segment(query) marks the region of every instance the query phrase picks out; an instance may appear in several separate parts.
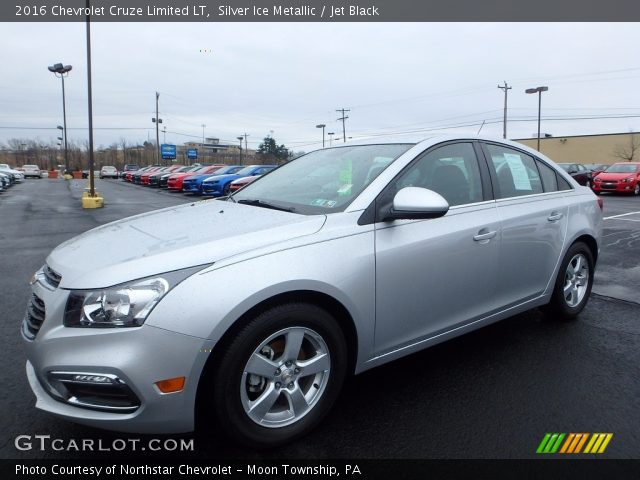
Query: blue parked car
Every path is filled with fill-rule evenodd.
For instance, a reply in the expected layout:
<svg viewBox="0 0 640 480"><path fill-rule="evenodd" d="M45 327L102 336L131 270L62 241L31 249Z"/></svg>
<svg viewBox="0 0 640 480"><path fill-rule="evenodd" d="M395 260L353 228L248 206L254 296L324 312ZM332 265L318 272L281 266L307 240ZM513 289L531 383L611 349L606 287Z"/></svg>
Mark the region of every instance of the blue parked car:
<svg viewBox="0 0 640 480"><path fill-rule="evenodd" d="M230 192L230 185L232 181L242 177L258 175L263 175L278 167L275 165L250 165L238 171L234 174L217 175L207 179L202 182L202 195L215 196L215 197L228 195Z"/></svg>
<svg viewBox="0 0 640 480"><path fill-rule="evenodd" d="M182 192L185 193L198 195L202 194L202 185L204 180L214 176L229 174L233 174L243 169L243 166L233 165L223 167L211 173L196 175L190 175L183 180L182 188Z"/></svg>

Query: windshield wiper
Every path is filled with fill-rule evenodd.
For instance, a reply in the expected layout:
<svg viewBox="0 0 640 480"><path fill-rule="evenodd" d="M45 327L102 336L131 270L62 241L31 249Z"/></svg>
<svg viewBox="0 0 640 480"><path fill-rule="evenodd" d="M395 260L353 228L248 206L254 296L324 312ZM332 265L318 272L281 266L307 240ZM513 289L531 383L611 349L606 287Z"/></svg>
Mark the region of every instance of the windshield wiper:
<svg viewBox="0 0 640 480"><path fill-rule="evenodd" d="M244 204L266 208L282 211L289 212L294 212L296 209L282 206L278 206L262 200L256 199L242 199L237 201L237 203Z"/></svg>

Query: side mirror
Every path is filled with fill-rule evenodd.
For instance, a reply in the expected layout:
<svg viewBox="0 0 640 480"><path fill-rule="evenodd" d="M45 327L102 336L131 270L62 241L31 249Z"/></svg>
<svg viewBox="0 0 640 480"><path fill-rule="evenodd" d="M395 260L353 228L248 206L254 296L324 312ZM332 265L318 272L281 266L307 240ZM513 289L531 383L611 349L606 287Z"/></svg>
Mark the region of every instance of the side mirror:
<svg viewBox="0 0 640 480"><path fill-rule="evenodd" d="M393 204L388 213L383 220L386 221L401 219L430 219L444 216L449 211L449 204L442 196L434 191L428 189L416 187L406 187L397 192L393 200Z"/></svg>

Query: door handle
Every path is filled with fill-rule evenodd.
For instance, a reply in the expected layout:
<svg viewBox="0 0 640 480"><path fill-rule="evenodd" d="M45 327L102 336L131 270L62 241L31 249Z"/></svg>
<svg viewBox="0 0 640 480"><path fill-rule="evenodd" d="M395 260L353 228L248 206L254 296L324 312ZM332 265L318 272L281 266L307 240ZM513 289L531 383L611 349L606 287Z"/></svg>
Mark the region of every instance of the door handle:
<svg viewBox="0 0 640 480"><path fill-rule="evenodd" d="M548 221L553 222L560 220L563 216L563 213L556 212L552 212L548 217Z"/></svg>
<svg viewBox="0 0 640 480"><path fill-rule="evenodd" d="M491 239L496 236L497 232L498 231L487 231L489 230L485 228L483 229L482 229L473 237L474 241L479 241L477 242L485 241L485 242Z"/></svg>

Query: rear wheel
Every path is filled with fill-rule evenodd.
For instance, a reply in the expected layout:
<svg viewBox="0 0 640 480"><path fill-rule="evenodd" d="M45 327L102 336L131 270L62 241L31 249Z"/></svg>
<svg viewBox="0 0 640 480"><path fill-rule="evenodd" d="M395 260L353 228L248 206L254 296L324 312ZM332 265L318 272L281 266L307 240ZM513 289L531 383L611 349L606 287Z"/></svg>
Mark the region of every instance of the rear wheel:
<svg viewBox="0 0 640 480"><path fill-rule="evenodd" d="M581 242L577 242L569 248L561 265L555 285L553 294L550 302L546 307L547 312L554 318L565 319L571 319L578 315L587 303L592 289L594 270L594 262L592 253L588 246Z"/></svg>
<svg viewBox="0 0 640 480"><path fill-rule="evenodd" d="M339 394L346 372L347 359L345 338L337 322L330 314L318 306L304 303L288 303L263 312L248 323L222 353L211 384L214 410L220 424L227 433L241 443L254 447L276 447L306 434L317 425L328 412Z"/></svg>

